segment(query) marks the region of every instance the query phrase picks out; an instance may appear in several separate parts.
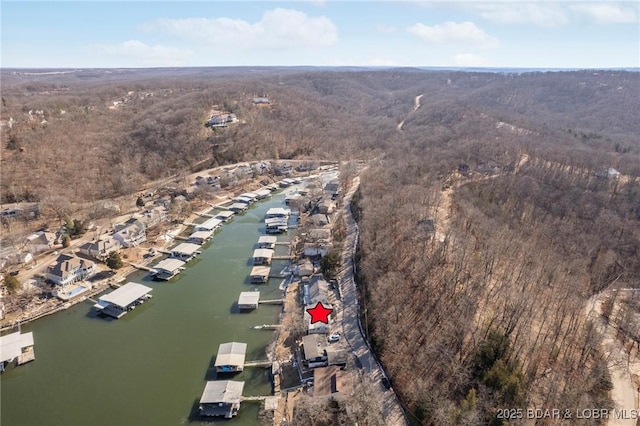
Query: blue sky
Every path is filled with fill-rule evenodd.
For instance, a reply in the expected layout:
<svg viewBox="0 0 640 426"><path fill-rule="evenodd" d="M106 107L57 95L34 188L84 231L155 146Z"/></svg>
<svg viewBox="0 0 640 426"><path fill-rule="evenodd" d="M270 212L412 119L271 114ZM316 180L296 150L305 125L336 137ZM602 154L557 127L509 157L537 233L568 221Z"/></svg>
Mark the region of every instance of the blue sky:
<svg viewBox="0 0 640 426"><path fill-rule="evenodd" d="M1 40L0 67L118 67L304 65L327 66L472 66L499 67L576 68L640 67L640 2L525 1L372 1L302 0L286 2L257 1L201 1L197 2L151 1L126 2L110 1L1 1Z"/></svg>

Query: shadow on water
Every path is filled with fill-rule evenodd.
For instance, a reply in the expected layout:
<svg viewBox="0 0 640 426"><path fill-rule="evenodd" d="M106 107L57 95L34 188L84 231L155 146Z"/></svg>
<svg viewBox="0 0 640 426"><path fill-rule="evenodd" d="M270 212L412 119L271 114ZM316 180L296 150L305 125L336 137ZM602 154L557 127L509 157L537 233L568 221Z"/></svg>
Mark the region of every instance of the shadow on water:
<svg viewBox="0 0 640 426"><path fill-rule="evenodd" d="M230 313L233 314L239 313L243 313L244 312L239 309L239 306L237 302L234 302L231 307L230 309Z"/></svg>

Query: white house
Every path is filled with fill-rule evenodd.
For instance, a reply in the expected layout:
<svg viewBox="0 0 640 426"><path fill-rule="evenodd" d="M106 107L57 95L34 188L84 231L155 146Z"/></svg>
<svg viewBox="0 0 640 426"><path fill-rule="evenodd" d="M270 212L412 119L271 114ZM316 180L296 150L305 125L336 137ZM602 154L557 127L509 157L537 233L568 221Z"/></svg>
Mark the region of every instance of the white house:
<svg viewBox="0 0 640 426"><path fill-rule="evenodd" d="M92 242L88 242L80 246L79 249L80 253L98 260L103 261L107 258L110 253L119 251L121 247L120 243L114 238L110 236L103 236L97 240Z"/></svg>
<svg viewBox="0 0 640 426"><path fill-rule="evenodd" d="M63 286L70 283L83 280L93 275L96 271L96 267L95 263L87 260L64 254L60 254L55 263L49 266L46 271L45 278L55 283L55 284Z"/></svg>
<svg viewBox="0 0 640 426"><path fill-rule="evenodd" d="M121 246L128 248L131 247L136 246L146 241L146 235L145 226L139 219L132 218L123 223L115 226L116 231L113 235L113 238L119 242Z"/></svg>
<svg viewBox="0 0 640 426"><path fill-rule="evenodd" d="M40 231L30 235L26 239L27 245L30 252L34 253L38 253L53 248L57 239L55 234L50 232Z"/></svg>

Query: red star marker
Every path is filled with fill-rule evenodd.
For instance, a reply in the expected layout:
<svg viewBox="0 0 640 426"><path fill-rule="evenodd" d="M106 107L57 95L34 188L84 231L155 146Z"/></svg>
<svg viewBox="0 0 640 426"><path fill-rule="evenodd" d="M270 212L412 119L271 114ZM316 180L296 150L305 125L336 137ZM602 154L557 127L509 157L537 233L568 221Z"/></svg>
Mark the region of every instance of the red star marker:
<svg viewBox="0 0 640 426"><path fill-rule="evenodd" d="M329 323L328 317L332 313L333 309L325 308L322 303L318 302L313 308L305 309L310 314L311 318L311 324L315 323L320 322L327 324Z"/></svg>

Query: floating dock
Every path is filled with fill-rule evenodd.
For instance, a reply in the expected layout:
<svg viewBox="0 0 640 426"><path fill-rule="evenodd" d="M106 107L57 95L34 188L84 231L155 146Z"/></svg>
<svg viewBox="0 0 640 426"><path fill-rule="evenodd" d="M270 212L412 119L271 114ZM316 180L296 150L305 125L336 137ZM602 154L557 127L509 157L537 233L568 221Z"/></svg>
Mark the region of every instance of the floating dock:
<svg viewBox="0 0 640 426"><path fill-rule="evenodd" d="M240 310L253 310L258 308L260 293L259 291L250 291L248 292L241 292L238 301L238 306Z"/></svg>
<svg viewBox="0 0 640 426"><path fill-rule="evenodd" d="M95 304L94 308L108 315L118 319L125 315L125 314L152 297L149 293L153 290L151 288L140 284L129 282L111 293L101 296Z"/></svg>

